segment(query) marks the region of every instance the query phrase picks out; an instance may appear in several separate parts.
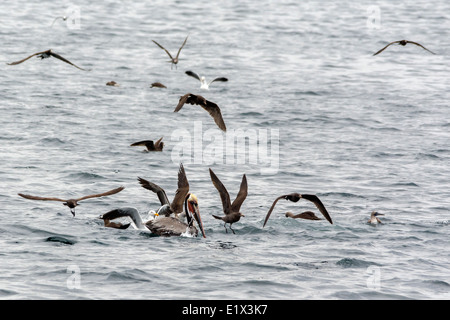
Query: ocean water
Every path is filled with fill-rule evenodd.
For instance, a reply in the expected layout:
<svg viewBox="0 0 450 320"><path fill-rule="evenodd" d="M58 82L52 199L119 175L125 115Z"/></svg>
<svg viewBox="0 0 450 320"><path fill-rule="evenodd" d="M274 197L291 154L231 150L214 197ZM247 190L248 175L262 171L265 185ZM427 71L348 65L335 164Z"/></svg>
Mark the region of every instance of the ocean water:
<svg viewBox="0 0 450 320"><path fill-rule="evenodd" d="M391 2L317 1L178 1L36 2L2 1L0 68L0 181L0 299L270 299L450 299L450 201L449 34L450 2L442 1ZM197 195L207 238L156 237L142 231L105 228L98 216L115 208L135 206L143 215L160 204L156 195L139 186L138 175L163 187L171 200L175 194L179 162L184 164L192 193ZM223 215L219 193L211 183L208 168L214 169L234 200L244 173L248 181L248 196L240 209L246 216L232 226L237 234L226 233L222 223L211 215ZM264 229L264 217L276 197L293 192L317 194L327 208L334 222L287 219L284 212L319 211L306 199L296 203L280 200ZM173 112L180 96L189 92L200 95L219 104L228 130L226 134L218 130L209 114L197 106L186 105L178 114ZM114 196L85 200L77 207L75 218L60 202L23 200L17 193L67 198L106 191L122 185L126 188ZM56 59L31 59L14 67L6 64L50 48L75 64L92 71L84 72ZM129 144L138 140L165 138L165 151L151 154ZM201 90L199 82L183 73L190 69L210 79L221 76L230 79L227 83L213 83L209 90ZM158 41L174 55L187 35L188 39L176 68L167 62L168 56L150 40ZM410 44L404 47L394 45L375 57L371 55L390 42L405 39L419 42L437 55ZM366 224L373 210L383 213L381 226ZM249 137L247 144L231 139L241 131ZM156 80L165 84L167 89L149 88ZM104 85L114 79L120 87ZM72 14L66 21L54 17Z"/></svg>

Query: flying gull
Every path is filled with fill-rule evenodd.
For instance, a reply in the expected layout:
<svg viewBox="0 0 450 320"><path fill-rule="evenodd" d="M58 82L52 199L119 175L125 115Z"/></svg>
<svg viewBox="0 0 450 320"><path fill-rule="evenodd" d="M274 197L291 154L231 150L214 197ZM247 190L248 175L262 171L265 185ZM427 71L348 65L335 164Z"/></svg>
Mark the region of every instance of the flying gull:
<svg viewBox="0 0 450 320"><path fill-rule="evenodd" d="M214 79L209 82L207 82L204 76L200 76L196 73L192 71L186 71L185 73L190 76L195 78L200 81L201 85L200 89L209 89L210 84L216 81L223 82L227 82L228 80L227 78L223 77L219 77Z"/></svg>
<svg viewBox="0 0 450 320"><path fill-rule="evenodd" d="M207 111L212 116L214 120L217 125L221 130L226 131L226 126L223 119L219 106L215 103L207 100L203 97L199 95L195 95L191 93L188 93L181 97L177 106L173 112L177 112L187 103L193 105L198 105Z"/></svg>
<svg viewBox="0 0 450 320"><path fill-rule="evenodd" d="M24 198L32 200L56 201L64 202L63 203L63 205L67 206L71 209L71 213L75 216L75 207L79 205L78 202L87 199L91 198L107 196L115 194L123 190L124 188L122 185L121 187L102 193L89 195L74 199L64 199L49 197L44 197L28 195L20 193L18 193L18 195Z"/></svg>
<svg viewBox="0 0 450 320"><path fill-rule="evenodd" d="M154 40L152 40L155 44L165 51L169 56L171 60L168 62L171 62L171 70L174 64L175 65L177 69L177 65L179 60L179 55L182 49L186 43L188 36L187 36L184 41L183 43L179 49L175 58L173 58L171 54L170 54L168 50L167 50L162 46Z"/></svg>
<svg viewBox="0 0 450 320"><path fill-rule="evenodd" d="M51 49L44 51L35 53L24 59L10 63L6 63L9 65L16 65L21 63L29 59L34 56L36 56L39 58L43 59L48 58L52 56L73 66L81 70L86 71L91 71L79 67L68 60L57 54L51 51Z"/></svg>
<svg viewBox="0 0 450 320"><path fill-rule="evenodd" d="M435 54L435 53L429 50L420 44L416 42L405 40L401 40L399 41L395 41L390 43L380 50L374 54L372 55L374 56L380 53L386 49L388 47L393 44L398 44L404 46L409 43L414 44L421 47L426 50L433 54Z"/></svg>
<svg viewBox="0 0 450 320"><path fill-rule="evenodd" d="M145 146L147 150L145 151L162 151L164 146L164 142L160 141L164 138L162 137L155 142L154 142L151 140L145 140L132 143L130 146Z"/></svg>
<svg viewBox="0 0 450 320"><path fill-rule="evenodd" d="M226 188L211 169L209 169L211 179L214 185L220 194L223 210L226 215L221 217L213 215L214 218L224 221L224 226L227 233L226 223L229 223L229 227L233 234L236 232L231 228L232 224L239 221L241 217L245 216L240 212L240 208L247 196L247 182L245 174L243 176L239 191L233 203L231 203L229 194Z"/></svg>
<svg viewBox="0 0 450 320"><path fill-rule="evenodd" d="M314 203L319 210L330 223L332 224L332 220L325 207L319 198L315 195L304 194L292 193L293 194L283 195L275 199L265 218L264 222L263 227L265 226L275 206L278 201L279 200L283 198L290 201L294 202L298 202L301 198L308 200ZM304 217L308 214L306 214L302 217Z"/></svg>

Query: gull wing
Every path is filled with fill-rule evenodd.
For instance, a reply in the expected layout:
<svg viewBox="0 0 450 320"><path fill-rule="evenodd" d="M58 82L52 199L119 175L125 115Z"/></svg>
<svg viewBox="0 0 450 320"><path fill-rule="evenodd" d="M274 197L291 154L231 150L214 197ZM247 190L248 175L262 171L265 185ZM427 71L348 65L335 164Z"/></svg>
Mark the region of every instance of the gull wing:
<svg viewBox="0 0 450 320"><path fill-rule="evenodd" d="M240 187L240 189L237 196L231 205L231 208L233 212L239 212L242 204L246 198L248 193L248 189L246 176L244 173Z"/></svg>
<svg viewBox="0 0 450 320"><path fill-rule="evenodd" d="M116 188L103 193L89 195L82 197L78 199L75 200L78 201L79 201L91 198L107 196L115 194L123 190L126 187L121 186L121 187Z"/></svg>
<svg viewBox="0 0 450 320"><path fill-rule="evenodd" d="M55 53L51 52L49 53L54 57L71 65L79 69L85 71L89 71L78 66L61 56Z"/></svg>
<svg viewBox="0 0 450 320"><path fill-rule="evenodd" d="M226 215L231 213L231 203L229 194L226 188L211 169L209 169L211 179L214 185L218 191L220 195L222 202L223 210Z"/></svg>
<svg viewBox="0 0 450 320"><path fill-rule="evenodd" d="M9 65L16 65L21 63L29 59L34 56L48 52L50 50L45 50L47 51L43 51L41 52L35 53L29 56L28 57L18 61L10 63L6 63Z"/></svg>
<svg viewBox="0 0 450 320"><path fill-rule="evenodd" d="M326 219L332 224L333 224L332 220L330 216L325 207L321 201L316 195L302 194L302 198L303 198L312 202L313 202Z"/></svg>
<svg viewBox="0 0 450 320"><path fill-rule="evenodd" d="M63 199L50 197L44 197L28 195L20 193L18 193L18 195L24 198L32 200L36 200L53 201L59 201L64 202L67 200Z"/></svg>
<svg viewBox="0 0 450 320"><path fill-rule="evenodd" d="M174 60L172 56L171 55L168 50L167 50L162 46L158 43L156 41L152 40L153 42L167 53L172 61Z"/></svg>
<svg viewBox="0 0 450 320"><path fill-rule="evenodd" d="M188 38L188 36L187 36L184 41L182 45L179 49L177 53L176 58L178 59L180 53L182 49L186 43L186 42Z"/></svg>
<svg viewBox="0 0 450 320"><path fill-rule="evenodd" d="M199 80L200 81L201 81L200 78L200 76L196 73L192 71L189 70L185 72L186 74Z"/></svg>
<svg viewBox="0 0 450 320"><path fill-rule="evenodd" d="M374 56L380 53L386 49L388 47L393 44L401 42L399 41L395 41L393 42L392 42L387 45L383 48L374 54L372 55Z"/></svg>
<svg viewBox="0 0 450 320"><path fill-rule="evenodd" d="M265 220L263 226L263 228L266 224L276 204L280 199L284 198L289 195L282 195L275 199L271 207L266 215Z"/></svg>
<svg viewBox="0 0 450 320"><path fill-rule="evenodd" d="M409 43L411 43L421 47L426 50L433 54L435 54L435 53L426 48L420 44L416 42L410 41L406 41Z"/></svg>

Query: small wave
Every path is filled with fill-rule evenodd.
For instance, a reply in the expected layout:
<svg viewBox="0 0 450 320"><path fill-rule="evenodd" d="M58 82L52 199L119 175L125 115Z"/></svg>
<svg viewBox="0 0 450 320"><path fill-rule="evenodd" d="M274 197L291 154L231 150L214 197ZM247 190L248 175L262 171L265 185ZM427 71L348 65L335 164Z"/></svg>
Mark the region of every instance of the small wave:
<svg viewBox="0 0 450 320"><path fill-rule="evenodd" d="M70 245L74 245L76 242L75 240L71 240L67 238L60 236L51 236L45 239L46 242L56 242Z"/></svg>
<svg viewBox="0 0 450 320"><path fill-rule="evenodd" d="M379 265L378 264L371 262L354 258L344 258L335 263L335 264L344 268L366 268L370 266L377 265Z"/></svg>
<svg viewBox="0 0 450 320"><path fill-rule="evenodd" d="M149 277L151 276L146 272L139 269L129 269L131 270L117 271L113 271L109 273L107 277L107 281L128 281L132 280L137 281L150 281Z"/></svg>
<svg viewBox="0 0 450 320"><path fill-rule="evenodd" d="M66 178L71 179L78 179L95 180L102 180L106 179L106 178L100 175L94 173L84 172L80 172L78 173L73 173L69 174Z"/></svg>
<svg viewBox="0 0 450 320"><path fill-rule="evenodd" d="M58 138L44 138L40 140L40 142L46 145L56 146L61 145L67 144L66 143L66 142Z"/></svg>

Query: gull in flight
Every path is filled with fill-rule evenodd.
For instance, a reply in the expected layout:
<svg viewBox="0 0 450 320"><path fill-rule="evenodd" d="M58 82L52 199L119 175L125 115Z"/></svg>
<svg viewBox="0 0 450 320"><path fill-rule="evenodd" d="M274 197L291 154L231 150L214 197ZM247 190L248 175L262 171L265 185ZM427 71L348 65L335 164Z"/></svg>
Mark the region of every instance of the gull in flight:
<svg viewBox="0 0 450 320"><path fill-rule="evenodd" d="M228 80L227 78L223 77L219 77L214 79L209 82L207 82L204 76L200 76L196 73L192 71L188 70L188 71L184 72L188 75L200 81L201 85L200 89L205 89L207 90L211 84L212 83L217 81L222 82L227 82Z"/></svg>

